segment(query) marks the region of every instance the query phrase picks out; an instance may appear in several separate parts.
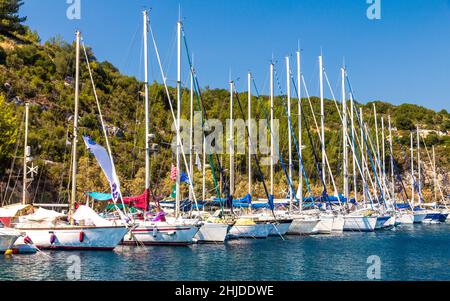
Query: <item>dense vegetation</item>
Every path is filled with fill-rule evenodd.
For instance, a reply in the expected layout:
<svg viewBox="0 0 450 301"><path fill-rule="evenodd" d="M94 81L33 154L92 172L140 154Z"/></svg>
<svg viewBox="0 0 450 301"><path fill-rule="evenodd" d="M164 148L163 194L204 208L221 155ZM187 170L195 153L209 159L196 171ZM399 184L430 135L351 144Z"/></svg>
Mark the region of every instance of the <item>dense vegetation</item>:
<svg viewBox="0 0 450 301"><path fill-rule="evenodd" d="M37 34L21 24L25 18L19 16L18 9L23 1L0 0L0 201L9 201L2 198L14 191L10 201L18 201L21 185L20 180L23 132L24 101L30 103L30 119L29 142L34 164L41 168L29 188L29 199L35 202L66 202L69 183L71 138L73 111L75 45L56 37L41 43ZM144 188L144 131L143 84L133 77L123 75L110 62L99 62L91 49L87 50L103 114L106 120L115 162L122 184L123 195L140 194ZM404 158L400 145L409 148L409 133L417 124L423 129L437 131L428 135L425 141L428 147L436 146L440 180L448 182L450 166L449 146L450 114L444 110L437 112L419 106L407 104L396 106L377 100L376 105L379 118L391 115L394 126L398 129L394 133L399 143L394 145L395 157L401 171L408 169L409 161ZM151 115L151 130L155 135L154 142L159 144L159 150L152 155L151 170L152 183L158 195L169 195L173 184L169 176L173 157L170 145L173 139L172 122L167 98L163 86L155 82L150 85ZM81 64L80 117L80 134L89 134L97 143L105 144L85 59ZM327 152L337 183L341 187L342 138L341 125L334 102L327 99L325 108ZM108 185L93 157L89 155L80 139L78 150L79 156L78 191L80 200L86 191L108 191ZM201 91L209 118L215 118L225 121L230 113L226 105L230 96L226 90L205 88ZM305 169L316 193L321 192L308 135L303 131ZM280 147L284 160L287 161L287 119L281 96L277 97L275 115L280 121ZM246 155L237 155L236 197L246 194ZM276 168L276 193L279 198L286 193L286 180L279 163ZM303 99L304 108L315 147L320 148L307 100ZM253 117L264 118L261 102L267 111L268 97L262 96L261 101L254 98ZM189 90L183 90L183 116L188 120L189 104ZM372 102L363 106L366 121L373 126ZM263 196L262 184L256 173L254 179L256 195ZM214 190L211 170L208 170L207 189ZM294 175L298 174L298 157L294 150ZM314 97L312 101L315 112L319 112L319 100ZM244 91L240 97L246 111L246 96ZM229 166L228 157L223 155L225 170ZM240 117L239 108L235 103L235 117ZM200 183L200 173L196 171L196 182ZM293 128L297 128L297 116L293 120ZM296 112L297 105L294 99L292 111ZM263 166L263 171L268 178L268 168ZM426 187L430 187L431 179L426 179ZM423 152L422 156L427 163L428 156ZM170 92L174 97L175 89L170 87ZM201 185L196 185L197 192L201 191ZM8 186L10 175L12 180ZM7 185L10 189L5 193Z"/></svg>

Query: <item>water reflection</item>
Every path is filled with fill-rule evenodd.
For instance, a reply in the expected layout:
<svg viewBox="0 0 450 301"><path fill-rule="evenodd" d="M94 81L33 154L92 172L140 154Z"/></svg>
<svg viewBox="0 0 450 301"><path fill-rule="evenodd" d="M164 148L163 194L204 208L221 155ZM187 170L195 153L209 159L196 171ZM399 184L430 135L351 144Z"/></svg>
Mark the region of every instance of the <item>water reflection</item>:
<svg viewBox="0 0 450 301"><path fill-rule="evenodd" d="M313 280L367 280L366 273L368 265L366 261L369 256L376 255L381 258L382 280L450 280L450 249L449 225L406 225L394 230L379 231L372 233L346 233L338 235L323 235L307 237L286 237L284 241L276 237L263 240L250 239L229 241L225 244L197 245L186 247L138 247L120 246L113 252L78 251L66 252L53 251L31 255L16 255L12 257L0 256L0 280L68 280L67 271L71 263L66 260L73 255L79 256L81 264L81 280Z"/></svg>

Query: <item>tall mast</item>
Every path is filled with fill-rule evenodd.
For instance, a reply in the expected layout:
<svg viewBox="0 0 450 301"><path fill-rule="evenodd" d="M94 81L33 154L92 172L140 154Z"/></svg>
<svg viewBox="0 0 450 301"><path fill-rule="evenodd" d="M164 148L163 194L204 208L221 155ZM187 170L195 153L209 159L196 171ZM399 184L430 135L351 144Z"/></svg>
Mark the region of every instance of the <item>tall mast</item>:
<svg viewBox="0 0 450 301"><path fill-rule="evenodd" d="M297 78L298 100L298 126L299 134L298 132L299 138L299 149L300 157L304 157L302 155L302 147L303 149L302 140L302 117L301 94L301 63L300 50L299 48L296 54L297 56ZM297 197L299 201L299 211L301 212L302 210L303 194L303 180L302 165L302 161L301 163L299 159L299 185L297 193Z"/></svg>
<svg viewBox="0 0 450 301"><path fill-rule="evenodd" d="M251 139L252 137L251 118L251 73L249 72L247 77L248 81L248 134L249 132L248 141L248 192L251 196L252 194L252 178L251 161L252 143Z"/></svg>
<svg viewBox="0 0 450 301"><path fill-rule="evenodd" d="M324 184L326 185L326 166L325 143L324 122L324 104L323 73L323 59L321 54L319 57L320 80L320 90L321 112L321 137L322 159L322 179Z"/></svg>
<svg viewBox="0 0 450 301"><path fill-rule="evenodd" d="M360 129L361 131L361 144L360 148L361 152L362 172L362 186L363 198L365 205L366 203L366 179L365 177L366 173L366 169L364 149L364 129L363 112L362 107L360 107L360 111L361 125Z"/></svg>
<svg viewBox="0 0 450 301"><path fill-rule="evenodd" d="M417 181L418 189L418 198L420 204L421 202L421 171L420 152L420 136L419 127L417 124L417 161L418 179L418 183Z"/></svg>
<svg viewBox="0 0 450 301"><path fill-rule="evenodd" d="M411 192L412 196L411 199L411 203L414 204L415 193L414 182L414 151L413 138L413 134L411 131L410 136L411 144L410 148L411 156L410 154L411 160Z"/></svg>
<svg viewBox="0 0 450 301"><path fill-rule="evenodd" d="M144 38L144 80L145 102L145 189L147 194L150 187L150 144L149 121L149 95L148 86L149 82L148 77L148 13L145 9L143 12L143 18L144 28L143 32Z"/></svg>
<svg viewBox="0 0 450 301"><path fill-rule="evenodd" d="M194 171L193 164L194 166L194 145L193 141L194 121L194 89L193 74L193 70L191 70L190 75L190 134L189 138L190 152L190 167L189 165L190 172L189 179L190 177L190 182L193 183ZM193 200L193 190L189 188L189 200Z"/></svg>
<svg viewBox="0 0 450 301"><path fill-rule="evenodd" d="M391 196L393 199L394 204L395 202L395 188L394 169L393 150L393 140L391 124L391 119L389 114L388 116L389 136L390 152L390 156L391 176Z"/></svg>
<svg viewBox="0 0 450 301"><path fill-rule="evenodd" d="M29 155L28 140L28 129L29 109L29 103L25 103L25 132L24 145L23 166L23 179L22 200L22 204L26 206L27 200L26 202L27 186L27 164Z"/></svg>
<svg viewBox="0 0 450 301"><path fill-rule="evenodd" d="M234 175L234 134L233 113L233 96L234 92L233 85L234 85L233 81L230 81L230 122L229 127L230 125L229 141L230 163L230 195L233 196L234 194L234 182L235 184Z"/></svg>
<svg viewBox="0 0 450 301"><path fill-rule="evenodd" d="M342 100L343 122L343 166L344 188L344 197L348 200L349 196L348 175L348 160L347 139L346 141L347 135L347 106L346 101L345 78L345 68L341 68L341 74L342 96Z"/></svg>
<svg viewBox="0 0 450 301"><path fill-rule="evenodd" d="M435 153L435 149L434 145L432 145L432 149L433 163L433 174L434 174L433 178L434 184L433 182L434 198L435 202L437 202L437 192L438 188L437 183L437 179L436 162Z"/></svg>
<svg viewBox="0 0 450 301"><path fill-rule="evenodd" d="M376 107L375 103L373 103L374 119L375 126L376 142L376 149L377 153L376 160L377 163L375 169L378 169L378 174L382 175L381 171L380 152L379 138L378 125L377 116ZM376 184L374 188L375 190L375 196L377 193L377 189ZM380 193L382 193L381 190Z"/></svg>
<svg viewBox="0 0 450 301"><path fill-rule="evenodd" d="M181 113L181 53L181 34L182 24L181 17L177 23L177 122L176 145L176 168L177 172L176 183L176 209L175 214L177 218L180 216L180 197L181 199L180 190L180 178L181 174L180 165L180 147L181 149L180 140L180 136L179 129Z"/></svg>
<svg viewBox="0 0 450 301"><path fill-rule="evenodd" d="M274 65L272 62L270 65L270 117L271 137L270 142L271 140L270 149L270 155L271 153L270 160L270 194L274 196L274 138L275 138L273 133L274 127L273 129L274 123Z"/></svg>
<svg viewBox="0 0 450 301"><path fill-rule="evenodd" d="M356 156L355 141L356 137L355 136L354 115L354 105L353 96L351 92L350 94L350 102L351 108L350 112L351 116L350 115L351 122L351 126L352 146L352 154L353 161L352 159L353 174L354 194L355 201L357 202L358 201L357 192L357 184L356 163Z"/></svg>
<svg viewBox="0 0 450 301"><path fill-rule="evenodd" d="M70 221L72 225L74 222L72 218L75 209L76 189L77 185L76 181L77 169L77 153L78 131L78 118L79 114L78 110L79 100L79 78L80 56L80 38L81 34L78 30L76 33L76 71L75 88L74 121L73 132L72 155L72 180L71 201L69 215Z"/></svg>
<svg viewBox="0 0 450 301"><path fill-rule="evenodd" d="M386 179L387 177L385 175L386 168L385 161L385 132L384 119L385 118L381 117L382 138L381 161L381 172L380 172L382 184L383 194L384 198L385 197L388 191L385 191L387 186L386 185Z"/></svg>
<svg viewBox="0 0 450 301"><path fill-rule="evenodd" d="M288 116L288 146L289 168L289 180L292 184L293 181L292 174L292 135L291 116L291 102L290 79L290 60L288 55L285 59L286 59L286 86L287 94ZM292 211L292 205L295 191L294 193L293 188L292 190L293 185L289 185L290 194L289 192L290 199L289 210Z"/></svg>

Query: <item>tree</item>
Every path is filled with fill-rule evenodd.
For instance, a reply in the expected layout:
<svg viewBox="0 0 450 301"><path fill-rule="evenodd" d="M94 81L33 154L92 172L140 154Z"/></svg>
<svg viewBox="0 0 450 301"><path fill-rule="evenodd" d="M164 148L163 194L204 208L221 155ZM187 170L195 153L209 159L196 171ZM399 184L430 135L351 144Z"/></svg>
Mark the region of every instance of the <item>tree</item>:
<svg viewBox="0 0 450 301"><path fill-rule="evenodd" d="M402 114L398 116L397 115L396 123L396 127L397 125L398 129L405 130L410 130L414 128L414 125L410 117L406 115Z"/></svg>
<svg viewBox="0 0 450 301"><path fill-rule="evenodd" d="M18 131L16 123L16 119L12 109L10 105L5 102L3 95L0 95L0 149L0 175L1 173L1 166L5 166L2 163L6 162L12 155L13 146L15 145L17 138Z"/></svg>
<svg viewBox="0 0 450 301"><path fill-rule="evenodd" d="M20 8L24 4L22 0L0 0L0 33L7 35L12 35L15 33L23 34L26 33L26 27L20 24L26 20L26 17L20 17L18 13Z"/></svg>

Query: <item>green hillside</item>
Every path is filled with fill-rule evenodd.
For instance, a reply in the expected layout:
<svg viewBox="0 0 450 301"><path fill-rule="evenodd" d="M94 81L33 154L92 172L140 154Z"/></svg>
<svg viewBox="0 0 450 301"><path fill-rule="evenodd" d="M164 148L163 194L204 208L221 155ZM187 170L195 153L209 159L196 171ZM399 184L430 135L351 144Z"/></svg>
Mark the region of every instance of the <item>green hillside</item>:
<svg viewBox="0 0 450 301"><path fill-rule="evenodd" d="M34 164L41 168L29 188L29 198L34 202L65 202L67 198L70 164L70 147L74 94L75 45L56 37L44 42L39 40L39 35L20 23L25 19L18 16L17 11L21 1L0 0L0 98L0 201L13 202L20 199L21 182L16 180L21 178L24 102L30 103L30 118L29 141ZM143 84L133 77L123 75L109 62L101 62L96 59L94 50L88 48L88 54L104 116L108 126L111 144L124 195L142 194L144 179L144 135ZM442 183L448 185L450 165L450 135L450 114L444 110L437 112L419 106L408 104L396 106L377 100L376 105L379 118L390 114L396 129L395 136L405 148L409 150L409 131L419 124L422 129L437 131L426 136L426 143L429 148L434 144ZM152 182L158 195L169 195L173 184L169 177L173 157L170 146L174 133L171 129L172 119L163 86L155 82L150 87L151 115L151 132L155 134L154 142L159 144L159 151L152 155L151 170ZM80 134L88 134L97 142L104 145L97 109L85 61L81 62L80 114ZM342 135L339 117L333 101L326 100L326 123L327 153L338 185L342 185L341 166ZM108 191L108 185L93 157L89 155L81 141L78 148L79 157L78 193L81 200L85 191ZM202 94L209 117L225 121L229 116L228 100L229 95L227 90L203 88ZM280 144L284 159L287 160L287 120L281 98L277 96L275 114L280 120L280 136ZM303 140L305 145L304 156L305 168L317 193L320 189L310 144L305 130ZM237 155L237 197L246 194L246 156ZM286 188L286 180L279 164L276 175L276 194L281 197ZM408 160L404 160L400 144L395 144L395 159L402 170L408 169ZM189 90L183 90L183 115L187 120L189 112ZM363 106L366 121L373 125L372 102ZM258 101L255 97L253 107L253 117L265 118ZM316 133L307 101L303 99L304 107L312 133ZM256 195L263 196L262 186L255 174ZM318 98L311 98L316 115L320 110ZM208 190L213 190L212 171L208 171ZM427 194L431 193L430 187L431 179L426 179ZM429 165L427 154L423 151L424 165ZM298 159L294 152L295 165L293 170L298 171ZM246 97L244 91L241 100L246 111ZM224 166L228 169L228 157L223 155ZM5 3L17 2L18 7L9 7ZM265 95L262 100L268 110L268 99ZM239 119L239 109L236 104L234 111ZM297 105L294 99L292 110L296 112ZM269 175L268 168L264 166L265 177ZM292 125L297 129L297 117ZM201 191L201 185L196 185L197 192ZM317 136L313 143L318 147ZM15 156L14 169L10 170ZM175 96L174 87L169 90ZM197 177L196 182L201 184L201 179Z"/></svg>

